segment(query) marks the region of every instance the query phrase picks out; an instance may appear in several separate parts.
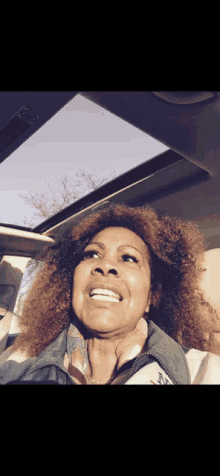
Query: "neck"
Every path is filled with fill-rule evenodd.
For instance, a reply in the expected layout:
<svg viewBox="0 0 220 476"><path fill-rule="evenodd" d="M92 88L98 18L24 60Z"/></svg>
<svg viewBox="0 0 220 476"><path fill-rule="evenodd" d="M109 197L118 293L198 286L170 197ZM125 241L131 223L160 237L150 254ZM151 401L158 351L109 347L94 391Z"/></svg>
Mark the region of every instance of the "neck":
<svg viewBox="0 0 220 476"><path fill-rule="evenodd" d="M100 381L104 380L109 379L113 376L116 370L117 366L117 361L116 348L123 338L115 340L105 339L94 337L87 341L88 345L88 349L89 367L88 376L96 381Z"/></svg>
<svg viewBox="0 0 220 476"><path fill-rule="evenodd" d="M113 377L117 369L129 360L137 356L141 352L146 340L148 329L147 322L142 318L134 329L125 335L120 335L107 339L108 338L94 337L90 338L87 342L88 348L89 368L87 376L96 381L104 381Z"/></svg>

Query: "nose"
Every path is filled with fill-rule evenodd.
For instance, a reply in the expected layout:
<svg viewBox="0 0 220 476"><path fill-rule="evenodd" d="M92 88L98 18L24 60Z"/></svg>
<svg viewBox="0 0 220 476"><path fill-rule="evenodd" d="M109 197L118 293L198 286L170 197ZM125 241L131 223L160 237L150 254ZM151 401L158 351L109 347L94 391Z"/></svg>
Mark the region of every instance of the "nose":
<svg viewBox="0 0 220 476"><path fill-rule="evenodd" d="M91 272L93 273L91 274L102 274L102 275L107 277L110 274L112 274L116 276L116 277L120 277L121 274L119 268L114 264L108 260L103 260L101 264L99 262L99 265L94 265Z"/></svg>

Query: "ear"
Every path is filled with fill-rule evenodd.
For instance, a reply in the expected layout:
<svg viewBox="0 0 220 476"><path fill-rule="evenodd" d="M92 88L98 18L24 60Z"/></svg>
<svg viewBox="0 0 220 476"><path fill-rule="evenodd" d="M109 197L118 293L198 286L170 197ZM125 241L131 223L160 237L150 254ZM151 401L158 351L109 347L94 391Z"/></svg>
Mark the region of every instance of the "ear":
<svg viewBox="0 0 220 476"><path fill-rule="evenodd" d="M146 305L145 312L148 313L149 312L151 303L151 291L149 294L147 306Z"/></svg>

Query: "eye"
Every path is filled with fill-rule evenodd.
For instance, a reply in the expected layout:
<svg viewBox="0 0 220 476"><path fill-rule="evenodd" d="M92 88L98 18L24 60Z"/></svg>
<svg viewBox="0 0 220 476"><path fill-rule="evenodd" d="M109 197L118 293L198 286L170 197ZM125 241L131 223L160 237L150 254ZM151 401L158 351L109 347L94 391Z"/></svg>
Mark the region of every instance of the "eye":
<svg viewBox="0 0 220 476"><path fill-rule="evenodd" d="M131 259L135 262L138 263L137 257L136 259L134 256L127 254L123 255L122 258L124 258L125 261L127 261Z"/></svg>
<svg viewBox="0 0 220 476"><path fill-rule="evenodd" d="M88 251L84 251L83 254L83 259L89 258L89 259L93 258L93 256L95 253L98 257L98 252L97 252L94 250L90 250Z"/></svg>

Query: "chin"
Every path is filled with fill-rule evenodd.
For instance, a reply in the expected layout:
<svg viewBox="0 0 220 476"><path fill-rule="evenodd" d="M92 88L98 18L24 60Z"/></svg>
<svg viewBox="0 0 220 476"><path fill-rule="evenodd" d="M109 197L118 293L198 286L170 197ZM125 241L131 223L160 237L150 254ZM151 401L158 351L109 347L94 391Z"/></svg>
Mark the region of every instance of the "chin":
<svg viewBox="0 0 220 476"><path fill-rule="evenodd" d="M91 332L90 333L99 335L112 332L115 330L111 328L110 329L109 325L101 325L103 324L93 326L89 325L86 325L84 322L84 325L87 331Z"/></svg>

